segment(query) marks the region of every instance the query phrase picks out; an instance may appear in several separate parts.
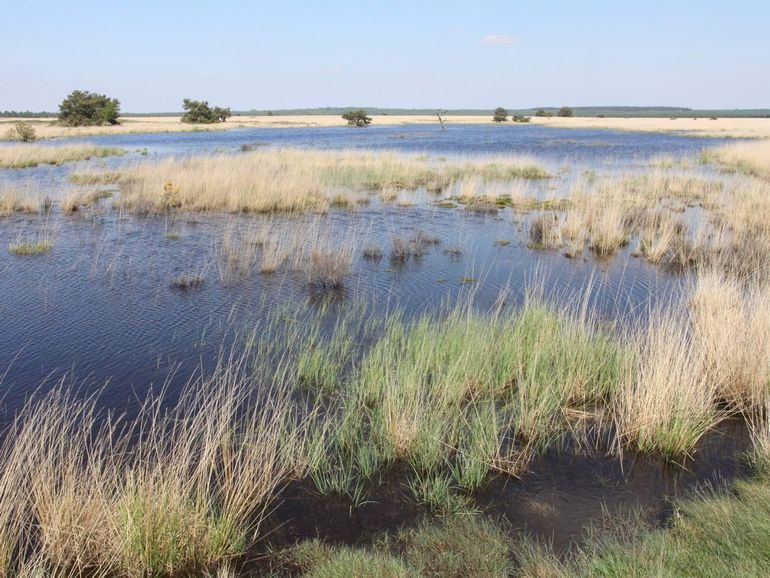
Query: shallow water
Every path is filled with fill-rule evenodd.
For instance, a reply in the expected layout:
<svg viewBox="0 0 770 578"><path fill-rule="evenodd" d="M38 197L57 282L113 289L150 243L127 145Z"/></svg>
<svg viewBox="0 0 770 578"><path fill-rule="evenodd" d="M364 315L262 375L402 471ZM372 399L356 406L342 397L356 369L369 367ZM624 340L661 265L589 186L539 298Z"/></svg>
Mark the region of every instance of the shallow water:
<svg viewBox="0 0 770 578"><path fill-rule="evenodd" d="M54 214L44 217L14 216L0 220L0 247L43 230L55 238L53 251L40 257L17 257L0 250L0 319L0 371L7 372L2 382L7 407L16 405L43 380L54 382L64 376L87 389L107 383L105 401L119 406L174 374L180 384L200 365L211 364L232 331L259 323L268 311L324 303L330 294L310 287L302 273L284 268L273 275L261 274L257 265L234 281L223 270L218 252L226 230L248 231L272 221L272 227L306 227L309 222L333 238L344 237L357 248L353 268L343 289L331 295L339 307L361 302L377 315L400 308L412 314L471 298L482 308L503 300L520 303L528 286L543 285L553 295L575 295L592 286L592 305L609 318L638 313L683 284L683 277L631 257L628 249L605 261L589 256L571 260L556 252L527 248L527 216L506 209L490 214L436 207L424 192L417 206L403 208L377 200L352 210L333 210L323 216L269 218L261 216L180 215L173 218L132 216L111 210L109 198L87 213L73 216ZM171 155L226 151L237 154L243 144L422 151L432 154L509 154L531 156L559 177L529 183L530 193L541 196L556 189L566 194L577 175L586 170L625 171L647 166L650 159L662 155L691 156L719 141L665 134L557 129L523 125L469 126L393 126L362 129L336 128L237 129L229 131L129 135L53 141L53 145L84 141L148 152L57 166L0 171L0 181L32 181L53 197L71 188L68 175L85 167L109 167ZM440 237L426 257L395 265L387 257L392 238L407 238L422 231ZM172 276L196 272L205 278L204 286L183 292L170 286ZM377 262L361 258L362 246L377 244L386 256ZM448 253L450 247L462 248L459 258ZM180 236L174 241L164 237L170 229Z"/></svg>
<svg viewBox="0 0 770 578"><path fill-rule="evenodd" d="M226 131L210 131L85 137L52 140L44 143L56 146L87 142L110 147L120 147L130 151L129 155L68 164L59 167L43 166L30 169L0 172L0 184L7 180L44 181L49 186L62 186L68 174L76 167L113 167L128 162L156 159L161 157L222 152L236 153L244 146L308 147L326 149L347 149L386 150L443 155L518 155L533 157L555 172L564 167L580 170L590 169L599 171L620 168L627 170L646 165L650 159L661 156L678 158L697 154L705 148L725 143L727 139L707 139L668 133L638 133L591 129L561 129L522 124L502 125L446 125L444 132L439 125L369 127L361 129L351 127L299 128L239 128Z"/></svg>
<svg viewBox="0 0 770 578"><path fill-rule="evenodd" d="M673 300L688 281L687 275L652 265L631 255L632 244L606 260L589 254L576 258L528 247L527 224L531 216L506 208L492 213L435 206L435 198L422 191L402 197L418 204L406 207L380 201L375 193L353 209L332 209L322 215L292 216L180 214L171 217L124 215L106 199L77 215L14 216L0 219L0 372L1 422L10 417L38 387L45 389L64 378L85 393L102 388L101 403L115 409L128 409L150 389L168 382L171 399L195 371L210 369L241 333L291 324L309 312L363 310L364 316L381 317L395 310L409 316L467 302L485 310L501 303L519 304L534 287L559 302L587 294L592 308L608 321L641 316L657 302ZM643 170L655 156L693 158L704 148L721 142L668 134L556 129L522 125L490 126L469 125L365 128L259 129L89 138L80 140L131 149L129 156L29 169L0 171L0 183L33 183L54 198L70 189L69 174L84 168L108 168L162 157L219 151L238 154L243 145L386 149L442 155L510 154L532 157L557 177L529 184L531 195L563 194L585 170L601 173ZM475 505L494 516L505 518L514 531L527 531L563 550L580 537L587 523L599 523L605 514L620 518L640 509L647 519L663 523L670 512L669 498L682 495L705 483L717 483L744 473L739 455L747 440L746 431L725 426L702 441L697 460L684 467L669 468L654 460L557 453L540 456L524 479L494 478L475 495ZM416 523L425 511L410 499L405 472L393 471L359 510L351 510L349 500L308 499L310 488L302 481L291 484L269 523L276 546L319 534L334 542L363 543L381 532ZM285 265L272 274L260 273L261 248L256 247L247 267L232 271L221 254L229 236L245 240L267 229L291 235L322 233L333 243L342 240L354 247L353 267L341 290L329 291L312 286L299 268ZM399 264L388 257L392 240L420 234L438 237L424 257ZM52 251L39 257L16 257L4 249L14 240L43 233L55 239ZM186 290L171 287L171 279L184 272L202 275L203 286ZM382 248L384 258L364 260L361 249L369 244Z"/></svg>

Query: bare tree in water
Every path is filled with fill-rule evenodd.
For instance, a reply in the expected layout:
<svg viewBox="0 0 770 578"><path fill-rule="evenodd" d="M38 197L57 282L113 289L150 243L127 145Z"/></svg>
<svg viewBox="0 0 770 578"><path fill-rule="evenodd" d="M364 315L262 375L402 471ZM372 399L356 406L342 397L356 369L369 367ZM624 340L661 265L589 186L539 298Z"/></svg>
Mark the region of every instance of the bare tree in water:
<svg viewBox="0 0 770 578"><path fill-rule="evenodd" d="M443 132L445 130L445 126L444 125L446 121L446 119L442 117L446 116L447 111L446 110L440 110L435 113L435 114L441 126Z"/></svg>

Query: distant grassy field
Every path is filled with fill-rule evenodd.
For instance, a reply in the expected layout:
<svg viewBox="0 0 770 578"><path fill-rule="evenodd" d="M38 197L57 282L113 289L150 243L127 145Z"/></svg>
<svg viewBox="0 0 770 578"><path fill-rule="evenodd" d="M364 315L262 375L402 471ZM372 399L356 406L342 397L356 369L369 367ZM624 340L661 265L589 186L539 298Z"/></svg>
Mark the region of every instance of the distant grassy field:
<svg viewBox="0 0 770 578"><path fill-rule="evenodd" d="M57 126L50 118L25 119L33 124L39 139L118 134L180 132L227 130L235 128L325 127L346 126L346 122L338 115L291 115L235 116L225 123L205 125L194 125L181 123L178 116L134 116L121 118L121 124L116 126L74 127ZM621 118L579 117L564 118L558 117L532 117L530 123L542 126L572 128L593 128L649 132L662 132L677 131L693 135L708 137L770 138L770 118L735 118L721 117L717 120L701 117L696 120L692 117L672 119L665 117L644 118L636 117ZM372 115L372 126L437 124L437 117L431 114L411 115ZM449 115L444 117L446 124L492 124L491 113L487 115ZM0 141L8 130L20 119L0 118ZM515 127L512 122L501 126Z"/></svg>

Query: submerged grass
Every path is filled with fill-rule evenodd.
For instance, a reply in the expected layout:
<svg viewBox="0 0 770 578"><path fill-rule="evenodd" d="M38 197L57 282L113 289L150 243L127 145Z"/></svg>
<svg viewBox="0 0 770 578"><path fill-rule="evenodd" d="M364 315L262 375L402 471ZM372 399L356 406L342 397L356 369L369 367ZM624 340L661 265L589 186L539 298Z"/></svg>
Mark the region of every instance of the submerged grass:
<svg viewBox="0 0 770 578"><path fill-rule="evenodd" d="M53 246L51 239L42 239L32 240L20 239L10 243L8 246L8 252L13 255L18 256L37 256L49 252Z"/></svg>

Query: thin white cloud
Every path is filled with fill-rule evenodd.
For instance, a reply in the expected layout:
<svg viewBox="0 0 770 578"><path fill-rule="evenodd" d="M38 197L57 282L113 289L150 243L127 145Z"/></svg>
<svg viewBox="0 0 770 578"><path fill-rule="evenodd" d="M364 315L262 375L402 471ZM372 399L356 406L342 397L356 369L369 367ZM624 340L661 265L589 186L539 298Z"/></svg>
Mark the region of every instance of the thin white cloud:
<svg viewBox="0 0 770 578"><path fill-rule="evenodd" d="M505 34L492 34L482 38L482 43L489 45L507 45L512 44L516 42L516 38L512 36Z"/></svg>

